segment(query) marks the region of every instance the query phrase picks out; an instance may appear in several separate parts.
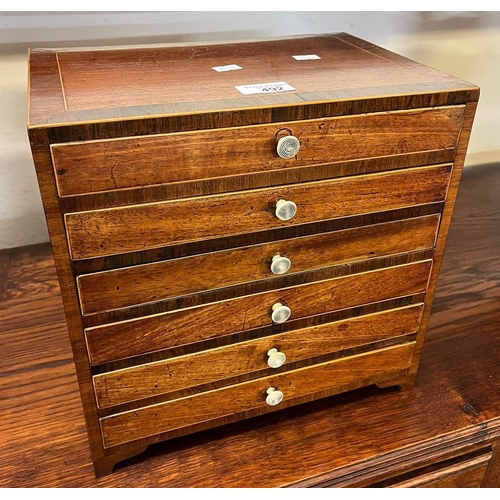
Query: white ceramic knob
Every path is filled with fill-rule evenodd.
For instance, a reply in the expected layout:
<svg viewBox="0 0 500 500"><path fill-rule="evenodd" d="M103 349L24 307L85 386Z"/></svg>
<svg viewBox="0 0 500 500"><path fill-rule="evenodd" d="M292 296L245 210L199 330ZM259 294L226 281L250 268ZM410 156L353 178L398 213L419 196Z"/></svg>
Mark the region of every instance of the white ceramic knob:
<svg viewBox="0 0 500 500"><path fill-rule="evenodd" d="M266 403L271 406L275 406L279 404L283 399L284 396L282 392L272 387L271 387L266 390L267 395L266 399Z"/></svg>
<svg viewBox="0 0 500 500"><path fill-rule="evenodd" d="M269 367L274 368L278 368L282 366L286 361L286 356L284 353L280 352L276 348L272 348L267 352L268 356L268 363Z"/></svg>
<svg viewBox="0 0 500 500"><path fill-rule="evenodd" d="M270 268L272 273L279 275L286 273L290 269L291 265L291 260L286 257L284 257L278 254L273 257Z"/></svg>
<svg viewBox="0 0 500 500"><path fill-rule="evenodd" d="M297 138L292 135L288 135L280 138L277 143L277 152L280 157L286 159L294 158L299 151L300 147L300 142Z"/></svg>
<svg viewBox="0 0 500 500"><path fill-rule="evenodd" d="M280 199L276 204L275 214L277 218L283 221L287 221L291 219L296 215L297 211L297 206L294 202Z"/></svg>
<svg viewBox="0 0 500 500"><path fill-rule="evenodd" d="M291 314L291 310L289 307L278 302L272 306L272 314L271 318L274 323L279 324L286 322L289 318Z"/></svg>

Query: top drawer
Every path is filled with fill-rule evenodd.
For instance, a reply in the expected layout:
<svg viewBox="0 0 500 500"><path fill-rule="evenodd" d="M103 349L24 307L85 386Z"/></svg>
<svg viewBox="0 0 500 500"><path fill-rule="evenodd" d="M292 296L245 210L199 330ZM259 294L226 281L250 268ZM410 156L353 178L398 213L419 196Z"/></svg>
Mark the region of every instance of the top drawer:
<svg viewBox="0 0 500 500"><path fill-rule="evenodd" d="M303 166L401 154L456 148L464 112L464 105L351 116L221 129L198 132L188 132L51 145L51 149L58 193L62 197L113 190L248 174ZM276 145L278 138L288 134L296 136L300 142L300 148L296 156L290 159L283 159L277 153Z"/></svg>

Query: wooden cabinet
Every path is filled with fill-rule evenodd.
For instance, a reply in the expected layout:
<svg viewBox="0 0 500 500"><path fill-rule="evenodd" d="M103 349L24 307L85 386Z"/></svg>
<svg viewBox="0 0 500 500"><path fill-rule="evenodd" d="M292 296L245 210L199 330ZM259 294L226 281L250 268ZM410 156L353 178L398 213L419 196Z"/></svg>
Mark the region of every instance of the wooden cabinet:
<svg viewBox="0 0 500 500"><path fill-rule="evenodd" d="M96 474L108 474L115 463L139 452L151 444L371 385L411 387L416 375L479 92L477 87L418 64L346 34L243 43L76 50L35 50L30 53L29 134L62 292ZM237 63L242 69L219 72L213 68ZM463 473L455 467L446 477Z"/></svg>

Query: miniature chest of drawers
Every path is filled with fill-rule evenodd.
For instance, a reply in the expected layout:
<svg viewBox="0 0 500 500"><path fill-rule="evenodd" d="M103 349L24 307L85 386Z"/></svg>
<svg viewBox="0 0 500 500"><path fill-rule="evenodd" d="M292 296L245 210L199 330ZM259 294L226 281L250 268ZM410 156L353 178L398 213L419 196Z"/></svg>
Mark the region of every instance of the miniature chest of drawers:
<svg viewBox="0 0 500 500"><path fill-rule="evenodd" d="M416 373L479 92L478 88L347 34L336 34L261 41L197 45L31 51L29 59L29 135L64 302L96 475L111 473L114 464L145 449L149 444L244 419L284 408L373 384L411 388Z"/></svg>

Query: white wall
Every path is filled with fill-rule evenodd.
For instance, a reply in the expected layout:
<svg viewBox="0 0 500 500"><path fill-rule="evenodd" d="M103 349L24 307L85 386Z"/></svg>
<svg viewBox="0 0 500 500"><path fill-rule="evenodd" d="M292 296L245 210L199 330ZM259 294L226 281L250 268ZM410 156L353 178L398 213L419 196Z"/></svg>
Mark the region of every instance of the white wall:
<svg viewBox="0 0 500 500"><path fill-rule="evenodd" d="M52 47L249 39L264 37L336 32L345 31L480 86L482 92L469 150L468 165L500 161L500 68L500 12L219 12L199 12L41 13L0 13L0 249L47 241L48 237L26 133L26 56L28 47Z"/></svg>

